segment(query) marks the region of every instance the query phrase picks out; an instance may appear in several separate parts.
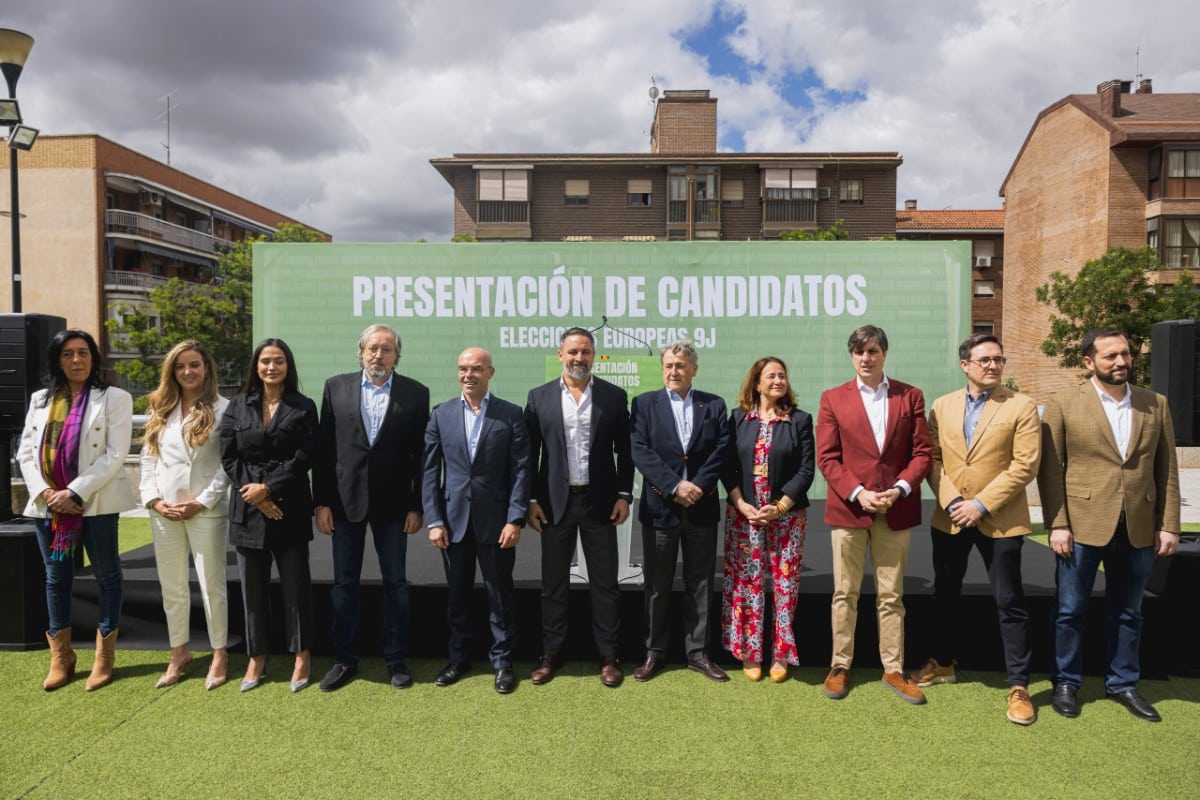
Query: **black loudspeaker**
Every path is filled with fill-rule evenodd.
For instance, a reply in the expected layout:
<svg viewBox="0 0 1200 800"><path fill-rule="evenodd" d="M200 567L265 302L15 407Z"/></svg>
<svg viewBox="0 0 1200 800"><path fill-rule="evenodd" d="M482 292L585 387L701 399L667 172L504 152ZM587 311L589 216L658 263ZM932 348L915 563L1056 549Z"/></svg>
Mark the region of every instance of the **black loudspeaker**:
<svg viewBox="0 0 1200 800"><path fill-rule="evenodd" d="M0 523L0 609L0 650L26 650L46 647L45 633L47 622L44 569L32 520L19 519Z"/></svg>
<svg viewBox="0 0 1200 800"><path fill-rule="evenodd" d="M0 314L0 431L19 431L23 427L29 400L33 392L43 387L42 379L47 374L46 353L51 338L66 327L66 320L61 317L39 314Z"/></svg>
<svg viewBox="0 0 1200 800"><path fill-rule="evenodd" d="M1200 323L1196 320L1171 320L1153 324L1151 343L1151 388L1166 397L1171 411L1176 446L1200 445Z"/></svg>

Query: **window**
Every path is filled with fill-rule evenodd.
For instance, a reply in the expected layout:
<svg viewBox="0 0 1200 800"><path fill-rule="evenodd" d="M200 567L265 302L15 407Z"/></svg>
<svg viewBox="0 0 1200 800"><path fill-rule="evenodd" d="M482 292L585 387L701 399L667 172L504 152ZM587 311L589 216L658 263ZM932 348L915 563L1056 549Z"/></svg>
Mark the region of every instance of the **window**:
<svg viewBox="0 0 1200 800"><path fill-rule="evenodd" d="M1200 148L1196 149L1170 149L1167 154L1166 187L1166 197L1171 198L1200 197Z"/></svg>
<svg viewBox="0 0 1200 800"><path fill-rule="evenodd" d="M1200 265L1200 218L1163 219L1160 226L1161 230L1157 238L1161 245L1160 259L1169 268L1194 268Z"/></svg>
<svg viewBox="0 0 1200 800"><path fill-rule="evenodd" d="M574 206L584 206L588 204L590 187L589 179L569 179L565 181L564 200L565 205Z"/></svg>
<svg viewBox="0 0 1200 800"><path fill-rule="evenodd" d="M478 170L478 223L523 223L528 221L528 172L524 170Z"/></svg>
<svg viewBox="0 0 1200 800"><path fill-rule="evenodd" d="M636 180L630 179L627 186L628 204L631 207L652 207L652 185L650 180L646 179L638 179Z"/></svg>
<svg viewBox="0 0 1200 800"><path fill-rule="evenodd" d="M726 207L735 207L740 208L744 206L744 181L739 179L737 180L727 180L722 183L721 192L721 204Z"/></svg>
<svg viewBox="0 0 1200 800"><path fill-rule="evenodd" d="M1154 148L1148 152L1148 185L1147 196L1148 200L1153 200L1161 198L1162 148Z"/></svg>
<svg viewBox="0 0 1200 800"><path fill-rule="evenodd" d="M700 166L692 167L676 166L669 168L668 181L668 224L687 224L689 220L688 214L690 205L693 223L701 224L719 224L720 191L719 168L714 166Z"/></svg>
<svg viewBox="0 0 1200 800"><path fill-rule="evenodd" d="M974 280L973 294L977 297L995 297L994 280Z"/></svg>
<svg viewBox="0 0 1200 800"><path fill-rule="evenodd" d="M994 334L994 322L991 320L978 320L973 323L973 333L978 334L986 334L990 335Z"/></svg>
<svg viewBox="0 0 1200 800"><path fill-rule="evenodd" d="M817 185L815 169L765 169L764 174L764 223L816 223L816 203Z"/></svg>
<svg viewBox="0 0 1200 800"><path fill-rule="evenodd" d="M992 265L992 260L995 255L995 240L979 240L973 242L974 266L977 269L989 269Z"/></svg>
<svg viewBox="0 0 1200 800"><path fill-rule="evenodd" d="M863 181L860 179L842 179L839 185L839 198L840 202L849 203L863 203Z"/></svg>

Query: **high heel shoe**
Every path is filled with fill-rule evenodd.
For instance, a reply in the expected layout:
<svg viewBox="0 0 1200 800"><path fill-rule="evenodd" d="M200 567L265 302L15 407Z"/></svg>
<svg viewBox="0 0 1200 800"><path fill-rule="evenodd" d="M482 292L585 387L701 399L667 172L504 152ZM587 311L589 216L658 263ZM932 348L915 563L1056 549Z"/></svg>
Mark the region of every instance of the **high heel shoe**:
<svg viewBox="0 0 1200 800"><path fill-rule="evenodd" d="M292 693L296 693L307 687L310 683L310 674L305 674L304 678L296 679L294 676L290 683L290 688ZM305 673L310 673L311 669L311 664L310 657L306 656L304 657L298 657L297 661L304 661ZM295 669L293 675L295 675Z"/></svg>
<svg viewBox="0 0 1200 800"><path fill-rule="evenodd" d="M240 692L247 692L252 690L260 685L264 679L265 675L266 658L261 656L262 665L259 669L257 675L252 678L243 678L240 685ZM252 658L250 664L254 665L254 659Z"/></svg>
<svg viewBox="0 0 1200 800"><path fill-rule="evenodd" d="M224 655L224 649L214 651L213 658L208 671L205 682L205 688L207 692L217 688L226 683L228 666L227 661L227 656ZM218 665L220 668L218 672Z"/></svg>
<svg viewBox="0 0 1200 800"><path fill-rule="evenodd" d="M762 675L761 665L755 662L750 662L743 662L743 672L747 679L753 682L761 681Z"/></svg>
<svg viewBox="0 0 1200 800"><path fill-rule="evenodd" d="M788 667L786 663L780 662L774 662L769 671L770 680L774 683L782 683L787 679L788 673Z"/></svg>
<svg viewBox="0 0 1200 800"><path fill-rule="evenodd" d="M184 677L185 677L193 659L192 653L188 652L184 658L176 668L172 671L172 667L169 663L166 673L157 681L156 686L157 689L167 688L176 684Z"/></svg>

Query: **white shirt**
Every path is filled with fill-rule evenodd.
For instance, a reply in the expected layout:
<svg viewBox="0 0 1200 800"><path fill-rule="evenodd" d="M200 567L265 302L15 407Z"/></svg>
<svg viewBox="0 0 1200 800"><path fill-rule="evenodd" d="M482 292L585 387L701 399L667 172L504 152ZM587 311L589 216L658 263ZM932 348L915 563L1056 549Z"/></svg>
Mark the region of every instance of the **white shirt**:
<svg viewBox="0 0 1200 800"><path fill-rule="evenodd" d="M564 380L560 378L561 400L569 484L576 486L588 485L589 481L589 471L590 433L592 413L592 389L593 383L590 379L578 402Z"/></svg>
<svg viewBox="0 0 1200 800"><path fill-rule="evenodd" d="M886 432L886 425L888 413L888 401L887 396L889 385L888 379L884 376L876 389L872 389L864 383L860 378L856 376L856 381L872 430L878 448L882 453Z"/></svg>
<svg viewBox="0 0 1200 800"><path fill-rule="evenodd" d="M375 386L364 369L361 384L360 410L369 444L374 444L386 413L390 397L394 373L389 375L387 380L382 386Z"/></svg>
<svg viewBox="0 0 1200 800"><path fill-rule="evenodd" d="M1115 400L1104 391L1093 376L1092 383L1097 392L1119 452L1123 460L1127 458L1131 432L1132 414L1131 391L1127 383L1125 387L1125 394L1120 401Z"/></svg>

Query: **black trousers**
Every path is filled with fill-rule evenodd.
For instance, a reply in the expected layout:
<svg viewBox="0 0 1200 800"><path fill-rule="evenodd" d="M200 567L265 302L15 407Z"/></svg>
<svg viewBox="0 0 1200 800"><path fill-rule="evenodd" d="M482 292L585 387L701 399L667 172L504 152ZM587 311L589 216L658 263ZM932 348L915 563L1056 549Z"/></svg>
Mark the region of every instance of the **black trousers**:
<svg viewBox="0 0 1200 800"><path fill-rule="evenodd" d="M956 638L965 630L968 623L963 614L962 585L972 548L978 549L985 565L997 610L1009 685L1028 686L1032 654L1029 615L1024 596L1021 573L1021 552L1025 537L989 538L975 528L963 529L958 535L931 528L935 582L934 591L935 635L934 657L943 665L951 664L956 654Z"/></svg>
<svg viewBox="0 0 1200 800"><path fill-rule="evenodd" d="M494 642L489 651L489 659L494 669L511 666L517 635L513 573L515 562L515 548L501 549L498 544L483 544L476 541L473 528L469 527L462 541L452 542L442 552L449 593L446 619L450 630L449 657L452 663L466 663L470 662L471 640L470 607L477 562L482 575L489 608L489 624Z"/></svg>
<svg viewBox="0 0 1200 800"><path fill-rule="evenodd" d="M264 548L260 549L238 546L236 550L239 575L242 584L246 630L246 653L251 656L267 655L269 651L270 595L271 564L273 560L278 568L283 605L279 612L283 619L289 653L298 653L311 647L314 626L313 603L309 562L309 542L293 536L280 535L268 530Z"/></svg>
<svg viewBox="0 0 1200 800"><path fill-rule="evenodd" d="M542 591L541 596L543 643L545 653L555 655L561 650L567 631L570 565L578 533L587 567L594 639L600 656L617 656L620 600L618 581L618 551L615 527L607 521L600 521L591 516L591 506L587 495L571 494L557 524L544 526L541 536Z"/></svg>
<svg viewBox="0 0 1200 800"><path fill-rule="evenodd" d="M690 661L706 655L708 632L708 614L714 576L717 535L717 523L695 523L685 517L681 523L671 528L659 529L642 525L644 561L645 608L647 629L646 649L662 657L667 647L667 611L672 590L677 559L681 548L683 557L685 650Z"/></svg>

